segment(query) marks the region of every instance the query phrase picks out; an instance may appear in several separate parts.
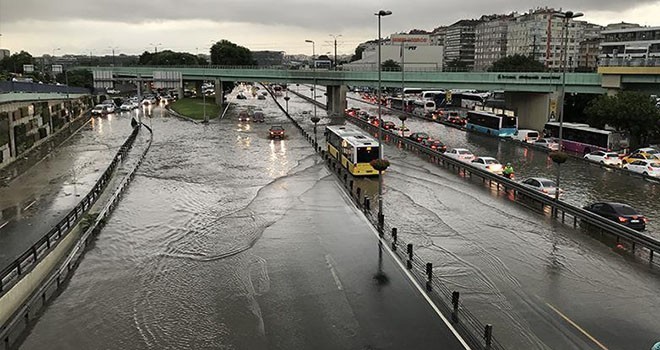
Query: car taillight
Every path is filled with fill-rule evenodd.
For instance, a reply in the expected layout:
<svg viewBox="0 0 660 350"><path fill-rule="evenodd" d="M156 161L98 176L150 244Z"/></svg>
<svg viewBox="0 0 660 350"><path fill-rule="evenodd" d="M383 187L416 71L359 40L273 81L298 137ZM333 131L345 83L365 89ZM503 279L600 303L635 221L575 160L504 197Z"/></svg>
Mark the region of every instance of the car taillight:
<svg viewBox="0 0 660 350"><path fill-rule="evenodd" d="M543 194L544 193L548 193L548 190L546 189L542 189Z"/></svg>
<svg viewBox="0 0 660 350"><path fill-rule="evenodd" d="M624 217L618 217L618 221L621 223L624 223L628 221L628 219Z"/></svg>
<svg viewBox="0 0 660 350"><path fill-rule="evenodd" d="M648 165L648 170L651 171L655 170L652 168L654 167L649 166Z"/></svg>
<svg viewBox="0 0 660 350"><path fill-rule="evenodd" d="M643 219L644 223L648 223L650 220L648 218L644 217L642 217L642 221Z"/></svg>
<svg viewBox="0 0 660 350"><path fill-rule="evenodd" d="M609 156L605 155L604 158L604 159L608 160L606 159L609 159Z"/></svg>

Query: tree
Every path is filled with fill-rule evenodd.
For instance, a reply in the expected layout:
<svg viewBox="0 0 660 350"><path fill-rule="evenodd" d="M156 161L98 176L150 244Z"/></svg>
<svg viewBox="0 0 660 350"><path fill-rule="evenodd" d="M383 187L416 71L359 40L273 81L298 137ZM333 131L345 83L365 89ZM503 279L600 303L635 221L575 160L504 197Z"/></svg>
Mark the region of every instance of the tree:
<svg viewBox="0 0 660 350"><path fill-rule="evenodd" d="M447 62L445 68L450 71L466 71L468 70L468 66L467 62L461 61L460 59L456 58L451 61Z"/></svg>
<svg viewBox="0 0 660 350"><path fill-rule="evenodd" d="M251 51L247 48L235 44L227 40L222 40L215 43L211 48L211 63L214 65L239 66L252 66L257 64L253 59Z"/></svg>
<svg viewBox="0 0 660 350"><path fill-rule="evenodd" d="M93 76L91 71L80 69L82 70L73 70L66 72L66 78L64 74L60 74L56 77L58 82L63 83L68 79L68 85L71 86L82 87L90 89L93 88Z"/></svg>
<svg viewBox="0 0 660 350"><path fill-rule="evenodd" d="M33 60L32 55L25 51L21 51L4 58L0 62L0 71L4 71L16 73L23 73L23 65L32 64Z"/></svg>
<svg viewBox="0 0 660 350"><path fill-rule="evenodd" d="M615 96L611 96L603 95L593 100L585 110L590 125L602 128L607 125L621 131L628 132L630 137L630 147L635 148L647 144L650 137L658 132L660 125L660 112L655 106L655 102L651 100L647 94L637 92L623 91Z"/></svg>
<svg viewBox="0 0 660 350"><path fill-rule="evenodd" d="M174 52L170 50L166 50L156 53L151 53L146 51L140 55L138 62L139 65L200 65L201 61L206 62L205 60L201 60L199 57L189 53L181 52Z"/></svg>
<svg viewBox="0 0 660 350"><path fill-rule="evenodd" d="M399 63L391 59L385 60L387 61L382 62L381 67L382 71L401 71L401 67Z"/></svg>
<svg viewBox="0 0 660 350"><path fill-rule="evenodd" d="M350 60L350 62L356 61L361 59L362 58L362 54L364 51L365 50L364 46L360 45L359 44L356 48L354 53Z"/></svg>
<svg viewBox="0 0 660 350"><path fill-rule="evenodd" d="M516 55L504 57L494 62L488 70L492 72L541 72L545 71L545 66L541 62L537 61L531 57L517 54Z"/></svg>

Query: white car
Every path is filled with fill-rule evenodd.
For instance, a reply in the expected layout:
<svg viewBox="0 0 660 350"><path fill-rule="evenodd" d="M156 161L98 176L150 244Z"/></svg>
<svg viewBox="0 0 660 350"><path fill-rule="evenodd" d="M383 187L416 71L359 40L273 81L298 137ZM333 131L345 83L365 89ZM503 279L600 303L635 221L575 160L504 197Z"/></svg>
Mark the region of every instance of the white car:
<svg viewBox="0 0 660 350"><path fill-rule="evenodd" d="M496 159L492 157L478 157L471 161L471 165L481 169L487 171L500 175L502 175L503 171L503 167L501 163Z"/></svg>
<svg viewBox="0 0 660 350"><path fill-rule="evenodd" d="M461 148L454 148L456 149L451 149L445 152L444 155L454 159L466 162L470 162L475 159L475 156L469 150Z"/></svg>
<svg viewBox="0 0 660 350"><path fill-rule="evenodd" d="M136 102L130 101L126 101L128 102L124 102L120 107L120 110L123 111L130 111L134 109L138 108L138 104Z"/></svg>
<svg viewBox="0 0 660 350"><path fill-rule="evenodd" d="M618 153L614 152L595 151L585 155L584 158L589 161L594 162L605 165L620 167L622 166L622 161L619 157Z"/></svg>
<svg viewBox="0 0 660 350"><path fill-rule="evenodd" d="M645 175L645 176L660 177L660 162L656 160L637 160L628 164L624 164L622 168L627 169L633 172Z"/></svg>
<svg viewBox="0 0 660 350"><path fill-rule="evenodd" d="M534 144L550 150L553 151L558 151L559 149L559 143L552 139L544 138L543 138L534 142Z"/></svg>
<svg viewBox="0 0 660 350"><path fill-rule="evenodd" d="M542 193L552 198L556 196L558 190L560 195L565 191L558 189L555 182L549 179L543 178L539 178L533 177L535 178L527 178L521 181L521 184L527 187Z"/></svg>

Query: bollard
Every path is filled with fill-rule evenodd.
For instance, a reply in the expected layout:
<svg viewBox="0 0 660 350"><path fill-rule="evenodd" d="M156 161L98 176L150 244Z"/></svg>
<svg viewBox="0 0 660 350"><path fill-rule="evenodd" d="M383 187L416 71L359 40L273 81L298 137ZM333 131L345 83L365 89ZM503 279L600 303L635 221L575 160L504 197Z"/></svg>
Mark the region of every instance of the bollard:
<svg viewBox="0 0 660 350"><path fill-rule="evenodd" d="M431 264L430 262L426 264L426 268L427 280L426 285L427 291L431 291L432 289L432 283L433 271L432 262Z"/></svg>
<svg viewBox="0 0 660 350"><path fill-rule="evenodd" d="M358 187L356 191L356 196L358 199L361 198L361 188Z"/></svg>
<svg viewBox="0 0 660 350"><path fill-rule="evenodd" d="M408 244L407 245L407 252L408 256L407 265L407 269L412 269L413 248L413 245L410 243Z"/></svg>
<svg viewBox="0 0 660 350"><path fill-rule="evenodd" d="M452 321L455 323L459 322L458 321L458 315L459 301L460 293L457 291L453 291L452 294L452 303L453 307L452 316Z"/></svg>
<svg viewBox="0 0 660 350"><path fill-rule="evenodd" d="M354 183L352 179L349 183L349 188L351 193L353 189L353 183Z"/></svg>
<svg viewBox="0 0 660 350"><path fill-rule="evenodd" d="M366 195L364 198L364 204L365 210L370 210L370 200Z"/></svg>
<svg viewBox="0 0 660 350"><path fill-rule="evenodd" d="M490 350L492 346L492 326L491 324L487 324L485 327L484 334L485 344L485 348L486 350Z"/></svg>

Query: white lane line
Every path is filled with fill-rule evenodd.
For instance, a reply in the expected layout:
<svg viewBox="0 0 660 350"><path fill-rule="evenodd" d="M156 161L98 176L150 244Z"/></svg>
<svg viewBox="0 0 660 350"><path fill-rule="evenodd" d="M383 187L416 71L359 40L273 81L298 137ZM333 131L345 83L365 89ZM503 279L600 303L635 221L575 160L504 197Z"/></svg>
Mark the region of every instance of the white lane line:
<svg viewBox="0 0 660 350"><path fill-rule="evenodd" d="M0 229L4 228L9 222L10 221L8 221L4 222L1 226L0 224Z"/></svg>
<svg viewBox="0 0 660 350"><path fill-rule="evenodd" d="M385 249L400 268L435 312L443 321L448 328L449 328L456 338L466 350L471 350L470 347L449 321L447 320L427 294L417 282L409 271L391 250L388 243L380 237L377 231L368 220L365 215L354 206L352 201L337 182L338 181L333 181L333 182L341 194L346 200L352 210L358 214L358 215L366 224L370 228L372 232L381 243Z"/></svg>
<svg viewBox="0 0 660 350"><path fill-rule="evenodd" d="M326 261L328 266L337 286L338 290L343 290L343 287L337 275L333 265L334 260L333 259L330 255L325 255Z"/></svg>
<svg viewBox="0 0 660 350"><path fill-rule="evenodd" d="M578 330L589 339L599 347L604 350L608 350L609 349L597 340L585 330L582 328L569 318L552 305L548 303L545 304L550 308L566 321Z"/></svg>
<svg viewBox="0 0 660 350"><path fill-rule="evenodd" d="M36 200L33 200L33 201L28 204L28 205L23 208L24 211L28 210L30 207L36 203Z"/></svg>

